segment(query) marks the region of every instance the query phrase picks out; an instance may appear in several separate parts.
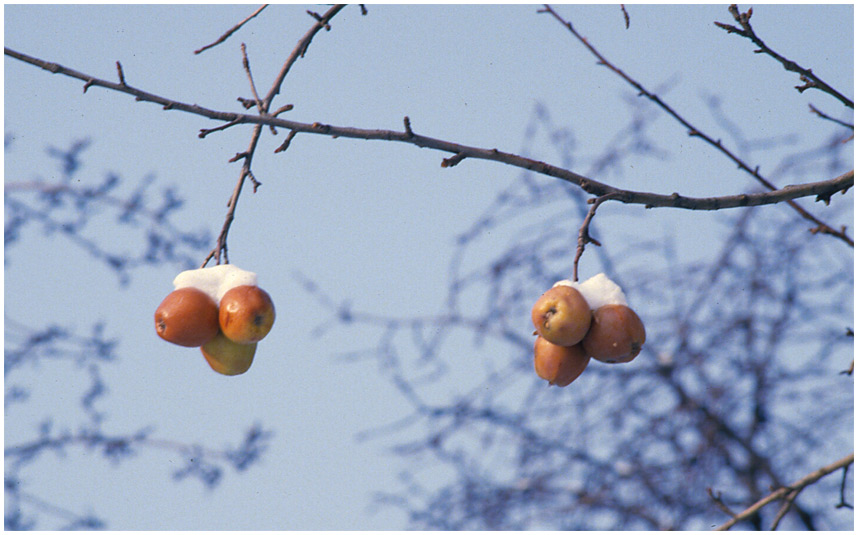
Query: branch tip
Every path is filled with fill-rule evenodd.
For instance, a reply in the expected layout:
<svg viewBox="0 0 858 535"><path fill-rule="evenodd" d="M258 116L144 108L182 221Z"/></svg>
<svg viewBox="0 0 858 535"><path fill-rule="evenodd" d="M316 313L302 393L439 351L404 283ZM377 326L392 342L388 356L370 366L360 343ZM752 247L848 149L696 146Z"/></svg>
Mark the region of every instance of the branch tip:
<svg viewBox="0 0 858 535"><path fill-rule="evenodd" d="M125 81L125 79L123 69L121 64L117 59L116 64L116 66L120 85L125 86L127 85Z"/></svg>

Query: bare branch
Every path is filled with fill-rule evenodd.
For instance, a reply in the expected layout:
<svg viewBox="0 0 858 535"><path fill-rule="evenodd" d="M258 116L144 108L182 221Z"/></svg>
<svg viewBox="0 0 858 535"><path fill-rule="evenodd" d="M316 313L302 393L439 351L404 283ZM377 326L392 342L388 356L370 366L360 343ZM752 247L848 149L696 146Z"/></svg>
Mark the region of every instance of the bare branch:
<svg viewBox="0 0 858 535"><path fill-rule="evenodd" d="M253 13L230 29L215 41L212 43L194 51L194 54L198 54L223 42L250 20L255 17L268 6L268 4L264 4Z"/></svg>
<svg viewBox="0 0 858 535"><path fill-rule="evenodd" d="M579 230L576 252L573 263L573 281L578 282L578 264L585 248L588 243L592 243L597 246L601 246L600 242L592 238L589 233L589 227L595 214L596 210L601 203L614 197L614 194L608 194L597 198L588 200L591 206Z"/></svg>
<svg viewBox="0 0 858 535"><path fill-rule="evenodd" d="M810 111L818 116L823 119L828 120L854 131L854 125L846 122L832 117L822 112L815 107L811 104L809 104Z"/></svg>
<svg viewBox="0 0 858 535"><path fill-rule="evenodd" d="M119 82L122 86L126 85L123 69L120 62L116 60L116 66Z"/></svg>
<svg viewBox="0 0 858 535"><path fill-rule="evenodd" d="M808 486L814 483L823 477L833 472L851 465L854 461L854 452L840 460L823 467L809 474L792 484L778 489L760 500L737 515L729 521L715 529L721 531L728 530L736 524L750 517L756 513L766 505L775 501L787 498L794 493L796 494ZM794 500L794 494L792 500Z"/></svg>
<svg viewBox="0 0 858 535"><path fill-rule="evenodd" d="M316 23L300 40L284 64L274 83L263 101L267 108L273 99L279 92L285 78L292 66L299 57L303 57L313 38L322 28L330 28L329 21L346 5L335 5L328 10L325 14L316 19Z"/></svg>
<svg viewBox="0 0 858 535"><path fill-rule="evenodd" d="M290 130L286 137L284 141L274 152L279 153L287 150L290 145L296 134L296 131Z"/></svg>
<svg viewBox="0 0 858 535"><path fill-rule="evenodd" d="M666 195L619 189L571 171L536 160L497 150L474 147L402 131L364 129L313 123L305 123L273 117L224 112L172 100L128 86L123 86L95 78L77 71L5 48L6 55L40 67L51 72L77 78L91 84L134 95L137 100L155 102L169 108L213 119L240 124L271 125L305 133L370 140L396 141L455 154L448 161L448 166L465 158L471 158L495 161L574 183L590 194L598 196L612 194L611 199L628 204L642 204L648 208L667 207L707 211L790 202L799 198L813 196L823 200L838 192L845 192L854 185L854 172L850 171L833 179L797 185L790 185L765 193L745 194L717 197L698 198L682 196L677 193ZM852 240L845 233L831 229L831 234L853 245Z"/></svg>
<svg viewBox="0 0 858 535"><path fill-rule="evenodd" d="M735 163L741 169L749 174L762 185L771 190L777 190L776 186L759 173L759 167L753 168L722 145L720 140L716 140L694 126L655 94L649 91L623 71L608 61L589 41L576 31L571 22L564 19L549 5L545 5L538 13L550 13L554 18L568 29L598 60L600 64L610 69L638 91L639 96L645 96L656 104L687 129L689 136L701 138L709 144L717 149ZM854 242L844 231L835 229L817 218L792 200L788 200L785 202L804 218L816 224L817 232L834 236L854 247Z"/></svg>
<svg viewBox="0 0 858 535"><path fill-rule="evenodd" d="M248 77L253 96L260 114L263 114L267 111L264 107L261 101L256 88L251 71L245 43L241 43L242 63L244 69Z"/></svg>
<svg viewBox="0 0 858 535"><path fill-rule="evenodd" d="M725 23L715 22L714 24L728 32L740 35L750 40L760 48L753 52L767 54L782 64L787 71L795 72L800 75L800 79L804 84L795 88L800 92L812 88L820 90L831 95L850 108L854 108L854 102L843 95L826 83L809 69L802 67L795 62L782 56L767 46L755 33L749 22L753 12L751 8L745 13L740 13L736 4L731 4L728 9L736 22L740 24L741 29Z"/></svg>

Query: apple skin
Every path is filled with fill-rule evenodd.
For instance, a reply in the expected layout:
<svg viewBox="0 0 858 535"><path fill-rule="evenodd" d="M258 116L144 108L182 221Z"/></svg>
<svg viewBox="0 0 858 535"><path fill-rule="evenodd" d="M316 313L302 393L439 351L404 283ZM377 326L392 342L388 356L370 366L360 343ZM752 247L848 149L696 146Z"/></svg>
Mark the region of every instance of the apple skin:
<svg viewBox="0 0 858 535"><path fill-rule="evenodd" d="M569 385L583 373L590 361L590 357L586 355L580 344L573 346L560 346L552 343L540 336L536 339L534 347L534 367L538 376L549 381L549 384L564 387Z"/></svg>
<svg viewBox="0 0 858 535"><path fill-rule="evenodd" d="M257 286L241 285L231 289L224 294L220 302L219 313L219 323L221 332L232 341L242 344L248 344L255 343L261 340L271 331L275 318L275 309L269 294Z"/></svg>
<svg viewBox="0 0 858 535"><path fill-rule="evenodd" d="M220 331L214 338L200 348L203 355L212 369L221 374L231 376L242 374L250 368L257 348L257 343L243 344L232 341Z"/></svg>
<svg viewBox="0 0 858 535"><path fill-rule="evenodd" d="M586 353L593 358L608 363L624 363L632 361L640 352L646 338L644 325L636 313L630 308L624 305L610 304L601 307L594 311L592 324L589 331L582 341L582 345Z"/></svg>
<svg viewBox="0 0 858 535"><path fill-rule="evenodd" d="M591 321L591 311L587 302L577 289L562 285L553 287L544 293L536 302L532 310L532 320L538 335L544 338L551 343L562 346L574 346L582 340L588 331Z"/></svg>
<svg viewBox="0 0 858 535"><path fill-rule="evenodd" d="M195 288L187 287L173 291L164 299L155 312L155 326L157 334L166 341L185 347L198 347L213 339L219 331L218 306L209 295Z"/></svg>

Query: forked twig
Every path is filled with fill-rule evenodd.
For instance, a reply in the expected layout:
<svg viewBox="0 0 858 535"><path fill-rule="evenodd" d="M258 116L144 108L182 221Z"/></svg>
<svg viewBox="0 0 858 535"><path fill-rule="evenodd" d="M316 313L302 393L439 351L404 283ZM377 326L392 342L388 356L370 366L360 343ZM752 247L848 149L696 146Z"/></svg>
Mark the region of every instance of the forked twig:
<svg viewBox="0 0 858 535"><path fill-rule="evenodd" d="M607 60L587 39L577 32L571 23L563 18L548 4L537 12L550 14L560 23L597 58L599 64L604 66L619 76L638 91L639 96L645 96L656 104L687 129L689 136L698 137L717 149L732 161L741 169L749 174L758 182L768 189L774 191L777 187L759 173L759 167L753 168L724 146L720 140L715 140L693 125L658 96L644 88L643 85ZM816 225L810 232L831 235L854 247L854 240L846 234L845 229L837 230L822 221L791 199L785 202L803 217Z"/></svg>
<svg viewBox="0 0 858 535"><path fill-rule="evenodd" d="M589 229L591 223L597 209L602 203L616 197L616 194L607 194L594 199L588 199L588 203L591 205L585 218L580 228L577 243L576 252L573 263L573 281L578 282L578 264L581 257L587 244L592 243L597 246L601 246L600 242L590 236Z"/></svg>
<svg viewBox="0 0 858 535"><path fill-rule="evenodd" d="M812 472L794 483L790 485L779 488L767 496L761 499L720 526L716 530L723 531L728 530L738 523L752 516L765 506L777 500L786 499L791 504L797 494L806 487L814 483L823 477L831 473L849 466L854 463L854 452L837 461ZM793 495L791 499L789 495Z"/></svg>
<svg viewBox="0 0 858 535"><path fill-rule="evenodd" d="M268 111L283 82L291 67L298 58L303 56L316 33L323 28L330 30L329 22L345 5L338 5L331 8L323 15L314 14L315 24L299 41L286 61L268 93L263 100L259 97L251 72L245 44L241 44L242 56L242 65L249 79L252 91L260 118L265 118L269 116ZM252 161L262 129L264 123L257 123L252 133L249 148L240 156L244 159L239 178L228 203L228 209L222 229L218 237L216 247L209 254L203 262L202 268L213 258L217 264L221 264L221 251L225 263L229 262L227 250L227 237L233 221L241 191L246 179L251 179L254 194L261 184L252 173ZM292 129L286 140L276 152L280 152L286 148L296 134L296 130ZM252 15L240 23L222 38L226 38L248 20L260 12L266 6L262 6ZM290 104L281 108L278 113L292 108ZM269 123L272 133L276 133L275 125Z"/></svg>
<svg viewBox="0 0 858 535"><path fill-rule="evenodd" d="M303 133L358 139L402 142L470 158L494 161L566 181L576 185L591 195L617 194L611 198L622 203L643 205L648 208L664 207L708 211L774 204L811 196L824 200L839 192L846 193L854 184L854 171L827 180L787 186L768 192L710 197L687 197L675 193L668 195L620 189L566 169L537 160L498 150L470 146L417 134L410 130L398 131L379 129L368 129L293 121L271 116L263 116L219 111L173 100L129 86L123 86L82 73L55 63L48 62L5 48L5 54L53 73L80 79L90 86L97 86L136 96L136 100L158 103L165 109L176 110L230 123L230 126L240 124L271 125ZM852 239L845 236L850 244Z"/></svg>
<svg viewBox="0 0 858 535"><path fill-rule="evenodd" d="M802 67L795 62L784 57L770 48L757 36L749 22L754 9L749 8L747 12L741 13L736 4L731 4L728 9L735 20L742 28L719 22L713 23L728 32L740 35L750 40L759 47L754 53L764 53L781 63L787 71L795 72L800 75L800 79L804 84L795 88L801 93L807 89L817 89L829 94L839 100L849 108L855 108L852 100L843 95L821 79L809 69Z"/></svg>

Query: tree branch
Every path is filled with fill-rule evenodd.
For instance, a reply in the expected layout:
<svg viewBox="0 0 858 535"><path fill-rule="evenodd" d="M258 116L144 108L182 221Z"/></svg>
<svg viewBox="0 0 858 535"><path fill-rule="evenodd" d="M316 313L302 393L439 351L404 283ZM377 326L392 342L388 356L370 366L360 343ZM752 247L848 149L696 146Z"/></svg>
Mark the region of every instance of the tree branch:
<svg viewBox="0 0 858 535"><path fill-rule="evenodd" d="M845 192L854 185L854 172L850 171L833 179L799 185L789 185L771 192L700 198L682 196L677 193L669 195L619 189L565 169L532 159L497 150L469 146L416 134L411 128L401 131L334 126L316 122L309 124L280 118L219 111L176 101L129 86L108 82L63 66L36 58L5 48L5 54L53 73L61 74L82 80L89 84L133 95L140 101L150 101L161 105L166 109L177 110L238 125L243 124L268 125L285 128L295 132L369 140L396 141L450 153L456 156L447 160L448 164L470 158L494 161L525 169L573 183L594 196L611 195L611 199L628 204L641 204L648 208L667 207L707 211L790 202L799 198L814 196L819 200L828 199L837 192ZM837 231L820 222L819 232L829 233L854 245L851 239L842 231Z"/></svg>
<svg viewBox="0 0 858 535"><path fill-rule="evenodd" d="M823 477L833 472L851 465L854 461L854 452L840 460L819 469L809 474L792 484L778 489L760 500L737 515L729 521L718 527L716 530L723 531L728 530L739 522L752 516L769 503L792 496L791 500L794 500L796 495L806 487L814 483Z"/></svg>
<svg viewBox="0 0 858 535"><path fill-rule="evenodd" d="M736 4L731 4L728 9L736 22L740 24L741 29L725 23L715 22L714 24L728 32L740 35L750 40L759 47L754 53L764 53L781 63L787 71L795 72L800 75L800 80L805 84L795 87L800 92L812 88L817 89L829 94L839 100L849 108L854 108L854 102L843 95L826 83L809 69L802 67L795 62L782 56L767 46L755 33L749 22L753 12L751 7L744 13L740 13Z"/></svg>
<svg viewBox="0 0 858 535"><path fill-rule="evenodd" d="M638 96L645 96L656 104L687 129L689 136L701 138L721 152L731 160L741 169L749 174L762 185L773 191L778 188L759 173L759 167L753 168L722 145L721 140L715 140L693 125L666 103L657 95L649 91L638 82L623 71L611 63L584 37L578 33L570 22L564 19L549 5L545 5L538 13L549 13L559 22L597 58L598 62L619 76L638 91ZM822 221L790 199L785 202L803 217L817 225L811 232L832 235L854 247L854 241L845 233L845 229L837 230Z"/></svg>
<svg viewBox="0 0 858 535"><path fill-rule="evenodd" d="M226 32L214 42L195 51L194 54L198 54L223 42L250 20L255 17L268 6L268 4L264 4L253 13L230 29Z"/></svg>

